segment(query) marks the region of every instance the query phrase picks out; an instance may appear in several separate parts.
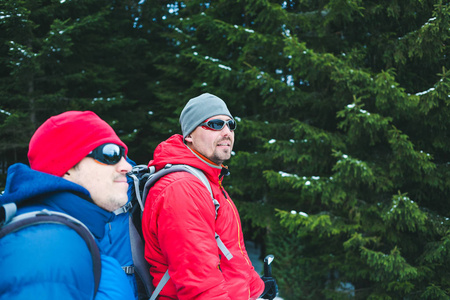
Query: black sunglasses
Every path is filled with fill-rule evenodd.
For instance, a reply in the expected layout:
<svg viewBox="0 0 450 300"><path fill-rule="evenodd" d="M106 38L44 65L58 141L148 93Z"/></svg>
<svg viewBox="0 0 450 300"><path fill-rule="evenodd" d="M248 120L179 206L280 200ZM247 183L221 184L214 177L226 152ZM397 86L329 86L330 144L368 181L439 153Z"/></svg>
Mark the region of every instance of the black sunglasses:
<svg viewBox="0 0 450 300"><path fill-rule="evenodd" d="M221 130L227 125L231 131L234 131L236 128L236 123L234 119L229 119L231 120L226 121L219 119L210 119L212 120L208 120L200 124L199 126L205 126L210 129L218 131Z"/></svg>
<svg viewBox="0 0 450 300"><path fill-rule="evenodd" d="M95 159L96 161L109 165L114 165L118 163L121 159L122 157L126 157L125 154L125 148L116 144L108 143L97 147L88 154L87 157L91 157Z"/></svg>

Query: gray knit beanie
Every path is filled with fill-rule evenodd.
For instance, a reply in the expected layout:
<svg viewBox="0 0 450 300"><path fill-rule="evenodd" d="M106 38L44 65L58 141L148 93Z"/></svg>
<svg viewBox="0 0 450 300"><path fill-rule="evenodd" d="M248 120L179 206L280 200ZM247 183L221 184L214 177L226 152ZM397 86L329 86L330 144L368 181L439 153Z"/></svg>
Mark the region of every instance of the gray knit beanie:
<svg viewBox="0 0 450 300"><path fill-rule="evenodd" d="M205 93L197 97L190 99L182 111L179 120L181 126L183 137L184 138L193 131L200 124L209 118L213 116L220 115L225 115L233 118L226 105L224 101L218 97L209 93Z"/></svg>

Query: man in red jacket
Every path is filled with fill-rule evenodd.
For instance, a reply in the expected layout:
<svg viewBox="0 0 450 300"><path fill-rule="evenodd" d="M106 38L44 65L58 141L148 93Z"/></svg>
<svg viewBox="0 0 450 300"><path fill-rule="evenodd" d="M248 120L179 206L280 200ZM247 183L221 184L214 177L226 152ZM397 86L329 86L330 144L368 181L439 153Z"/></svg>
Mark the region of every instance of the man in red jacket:
<svg viewBox="0 0 450 300"><path fill-rule="evenodd" d="M265 284L254 269L245 248L240 218L237 209L222 185L222 180L229 170L222 163L230 158L234 142L236 123L223 100L211 94L203 94L188 101L181 114L180 122L183 135L175 135L158 145L154 153L154 159L148 164L159 170L168 164L186 164L201 170L206 176L211 186L214 197L220 204L217 214L209 192L204 184L195 176L187 172L179 172L171 173L163 177L151 188L147 197L143 217L143 232L145 240L145 256L150 265L150 273L153 277L153 284L157 286L167 269L171 278L160 293L160 299L230 299L234 300L257 299L265 289ZM215 237L216 232L233 257L228 260L219 249Z"/></svg>

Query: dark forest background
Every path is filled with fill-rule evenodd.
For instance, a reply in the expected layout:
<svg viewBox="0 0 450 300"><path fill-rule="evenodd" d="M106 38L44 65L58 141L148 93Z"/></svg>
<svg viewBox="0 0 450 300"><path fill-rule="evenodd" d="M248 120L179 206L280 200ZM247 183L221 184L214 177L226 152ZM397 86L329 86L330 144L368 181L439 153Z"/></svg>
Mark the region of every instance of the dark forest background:
<svg viewBox="0 0 450 300"><path fill-rule="evenodd" d="M450 9L448 1L436 0L294 0L290 1L258 0L175 1L47 0L2 0L0 6L0 191L4 187L8 166L17 162L27 163L27 145L34 130L50 116L69 110L92 110L109 123L129 146L129 156L138 163L148 163L158 143L179 132L178 116L186 101L206 91L223 98L238 121L234 154L229 164L232 175L224 183L240 210L246 239L256 241L266 253L275 254L273 270L280 287L280 295L286 299L450 299L450 144L449 51Z"/></svg>

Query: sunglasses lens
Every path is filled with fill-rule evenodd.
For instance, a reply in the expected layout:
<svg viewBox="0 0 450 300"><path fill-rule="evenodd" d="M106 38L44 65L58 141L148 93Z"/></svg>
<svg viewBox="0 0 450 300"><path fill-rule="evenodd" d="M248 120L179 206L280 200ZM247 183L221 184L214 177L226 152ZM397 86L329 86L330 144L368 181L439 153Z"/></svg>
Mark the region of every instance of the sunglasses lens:
<svg viewBox="0 0 450 300"><path fill-rule="evenodd" d="M208 127L215 130L220 130L224 127L225 123L225 121L217 119L213 120L211 120L207 122Z"/></svg>
<svg viewBox="0 0 450 300"><path fill-rule="evenodd" d="M95 149L89 154L86 156L91 157L100 162L105 164L112 165L116 164L120 161L122 157L125 157L125 148L117 145L115 144L105 144L100 146Z"/></svg>
<svg viewBox="0 0 450 300"><path fill-rule="evenodd" d="M115 164L119 162L122 156L121 150L119 146L114 144L107 144L103 147L102 151L104 162L108 164Z"/></svg>
<svg viewBox="0 0 450 300"><path fill-rule="evenodd" d="M230 130L232 130L232 131L236 129L236 124L235 120L232 119L227 122Z"/></svg>
<svg viewBox="0 0 450 300"><path fill-rule="evenodd" d="M235 130L236 126L236 122L233 119L226 121L218 119L214 119L206 122L206 126L214 130L221 130L224 128L225 124L227 124L230 130Z"/></svg>

